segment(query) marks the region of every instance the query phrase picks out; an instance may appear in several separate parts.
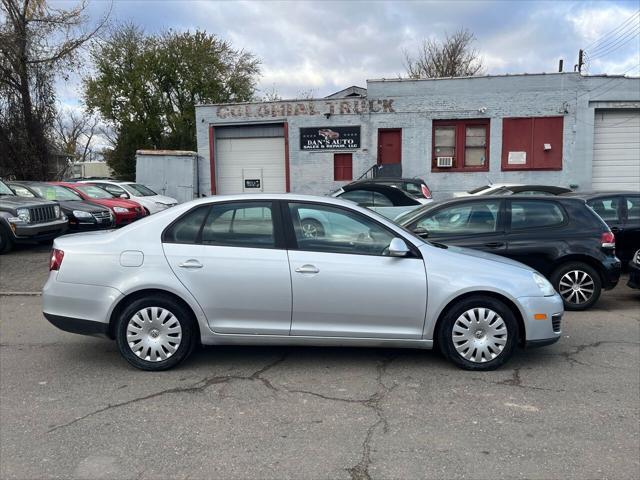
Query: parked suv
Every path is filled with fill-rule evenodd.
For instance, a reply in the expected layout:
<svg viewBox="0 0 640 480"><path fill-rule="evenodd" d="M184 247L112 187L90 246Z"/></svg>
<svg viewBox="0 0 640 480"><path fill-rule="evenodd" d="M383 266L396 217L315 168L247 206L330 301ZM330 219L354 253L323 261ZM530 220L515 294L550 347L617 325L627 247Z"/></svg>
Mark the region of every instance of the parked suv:
<svg viewBox="0 0 640 480"><path fill-rule="evenodd" d="M547 277L564 300L565 308L569 310L585 310L595 304L603 290L611 289L618 283L622 264L615 254L615 238L608 226L582 199L566 197L532 196L523 197L484 196L460 198L426 206L401 216L395 221L424 238L444 244L472 248L511 258L530 266Z"/></svg>
<svg viewBox="0 0 640 480"><path fill-rule="evenodd" d="M50 240L64 233L68 227L68 220L62 212L60 207L56 202L35 198L25 198L17 196L7 185L0 181L0 254L9 252L15 243L26 243Z"/></svg>

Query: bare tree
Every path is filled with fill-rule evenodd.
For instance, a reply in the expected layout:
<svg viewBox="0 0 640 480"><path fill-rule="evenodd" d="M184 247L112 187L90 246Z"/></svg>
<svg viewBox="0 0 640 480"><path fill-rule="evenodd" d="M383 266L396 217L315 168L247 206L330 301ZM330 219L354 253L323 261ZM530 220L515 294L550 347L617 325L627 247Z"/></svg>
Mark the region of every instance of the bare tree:
<svg viewBox="0 0 640 480"><path fill-rule="evenodd" d="M282 98L279 94L274 84L271 87L265 90L264 91L264 95L260 98L261 97L256 98L256 101L271 102L279 101L283 99Z"/></svg>
<svg viewBox="0 0 640 480"><path fill-rule="evenodd" d="M56 8L48 4L46 0L0 0L0 92L7 100L0 105L4 109L0 114L0 152L2 156L0 171L9 172L23 178L46 179L49 175L48 167L51 145L50 135L55 116L55 97L53 89L53 82L56 75L64 75L77 59L77 50L95 36L107 21L108 14L90 29L86 14L86 0L69 9Z"/></svg>
<svg viewBox="0 0 640 480"><path fill-rule="evenodd" d="M93 139L99 131L99 121L98 116L72 110L64 110L57 115L55 119L54 128L57 146L61 152L73 156L74 160L82 162L87 161L88 157L91 152Z"/></svg>
<svg viewBox="0 0 640 480"><path fill-rule="evenodd" d="M445 34L444 41L430 39L424 40L415 57L404 51L405 65L407 76L414 79L427 78L459 77L480 75L484 74L484 65L477 49L473 48L475 37L468 29L461 29L451 35Z"/></svg>

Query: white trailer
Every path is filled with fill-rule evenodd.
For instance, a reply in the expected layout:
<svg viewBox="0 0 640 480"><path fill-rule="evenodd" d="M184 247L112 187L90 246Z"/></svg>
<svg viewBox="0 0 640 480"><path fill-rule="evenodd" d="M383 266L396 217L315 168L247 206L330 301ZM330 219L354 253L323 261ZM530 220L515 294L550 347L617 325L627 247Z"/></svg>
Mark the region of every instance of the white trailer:
<svg viewBox="0 0 640 480"><path fill-rule="evenodd" d="M160 194L175 198L181 203L200 197L198 171L198 153L190 151L158 150L137 150L136 155L136 182L145 185Z"/></svg>

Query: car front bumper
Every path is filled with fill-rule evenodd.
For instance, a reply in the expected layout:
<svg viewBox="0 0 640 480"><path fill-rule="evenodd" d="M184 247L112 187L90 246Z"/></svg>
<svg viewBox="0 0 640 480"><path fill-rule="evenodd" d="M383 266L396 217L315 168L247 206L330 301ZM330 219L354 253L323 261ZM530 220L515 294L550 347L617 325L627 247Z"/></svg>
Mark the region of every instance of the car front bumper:
<svg viewBox="0 0 640 480"><path fill-rule="evenodd" d="M560 338L562 333L561 322L564 311L562 298L557 294L546 297L522 297L518 298L519 307L523 318L525 329L525 345L529 347L547 345L556 342Z"/></svg>
<svg viewBox="0 0 640 480"><path fill-rule="evenodd" d="M66 220L59 219L49 222L34 224L23 224L17 223L13 224L11 229L13 233L15 242L17 243L35 241L50 240L64 233L68 228L68 221Z"/></svg>

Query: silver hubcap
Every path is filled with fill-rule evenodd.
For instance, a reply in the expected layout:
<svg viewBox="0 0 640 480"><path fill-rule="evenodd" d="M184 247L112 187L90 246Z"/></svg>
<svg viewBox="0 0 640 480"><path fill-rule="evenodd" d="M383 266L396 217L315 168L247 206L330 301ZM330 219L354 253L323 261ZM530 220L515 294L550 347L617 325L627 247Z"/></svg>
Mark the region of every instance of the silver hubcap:
<svg viewBox="0 0 640 480"><path fill-rule="evenodd" d="M488 308L473 308L460 315L453 326L452 335L453 345L460 356L474 363L483 363L494 359L501 354L507 341L508 334L505 322L496 312Z"/></svg>
<svg viewBox="0 0 640 480"><path fill-rule="evenodd" d="M128 322L126 335L128 344L132 352L141 359L153 362L163 361L170 357L177 351L182 339L182 331L180 323L176 317L169 311L160 307L149 307L140 310L133 315Z"/></svg>
<svg viewBox="0 0 640 480"><path fill-rule="evenodd" d="M301 225L303 236L307 238L317 238L318 236L318 231L317 226L310 222L306 222Z"/></svg>
<svg viewBox="0 0 640 480"><path fill-rule="evenodd" d="M586 272L578 270L572 270L563 275L559 283L559 292L565 301L576 304L580 304L588 302L593 295L595 286L592 277Z"/></svg>

